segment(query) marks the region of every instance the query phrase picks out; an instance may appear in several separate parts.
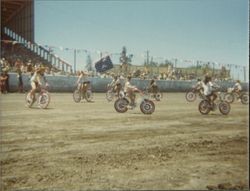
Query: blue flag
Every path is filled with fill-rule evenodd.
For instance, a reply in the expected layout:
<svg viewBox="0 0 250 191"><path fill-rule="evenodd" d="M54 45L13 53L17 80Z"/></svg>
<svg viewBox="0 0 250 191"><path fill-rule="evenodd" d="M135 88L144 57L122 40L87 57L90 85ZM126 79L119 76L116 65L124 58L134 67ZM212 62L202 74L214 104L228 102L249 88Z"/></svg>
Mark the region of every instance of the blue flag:
<svg viewBox="0 0 250 191"><path fill-rule="evenodd" d="M107 56L100 59L100 60L95 63L95 67L97 72L101 73L111 69L113 68L113 64L109 56Z"/></svg>

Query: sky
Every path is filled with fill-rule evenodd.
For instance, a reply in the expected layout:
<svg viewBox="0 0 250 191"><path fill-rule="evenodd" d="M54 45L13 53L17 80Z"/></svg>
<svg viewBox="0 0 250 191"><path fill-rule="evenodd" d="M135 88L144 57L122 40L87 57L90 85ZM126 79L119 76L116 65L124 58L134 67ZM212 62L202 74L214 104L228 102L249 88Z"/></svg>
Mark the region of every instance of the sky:
<svg viewBox="0 0 250 191"><path fill-rule="evenodd" d="M198 60L205 62L215 62L217 67L232 65L234 78L243 78L243 65L248 72L249 68L249 49L248 0L133 0L114 0L112 1L100 0L89 1L85 0L35 0L35 40L38 44L46 46L51 46L56 54L73 65L74 63L74 49L82 50L76 54L76 70L83 70L86 65L86 58L88 53L94 62L100 58L100 52L111 55L112 60L114 64L119 64L119 55L122 51L122 47L126 47L128 55L133 54L132 64L137 65L143 65L146 58L146 52L148 51L150 60L152 59L157 62L161 62L166 59L171 60L178 58L178 66L193 64Z"/></svg>

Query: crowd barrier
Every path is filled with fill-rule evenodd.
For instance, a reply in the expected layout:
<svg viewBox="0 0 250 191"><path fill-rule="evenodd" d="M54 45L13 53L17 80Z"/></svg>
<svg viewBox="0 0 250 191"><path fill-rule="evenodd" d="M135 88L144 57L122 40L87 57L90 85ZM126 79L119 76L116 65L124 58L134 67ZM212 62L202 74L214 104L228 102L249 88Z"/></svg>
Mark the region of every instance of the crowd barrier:
<svg viewBox="0 0 250 191"><path fill-rule="evenodd" d="M76 87L77 76L55 75L57 76L50 75L46 75L46 78L49 84L49 92L72 92ZM162 92L184 92L191 88L192 86L196 84L195 80L189 81L191 80L157 80L157 84ZM90 77L92 78L88 78L92 85L93 92L106 92L107 86L112 80L111 78ZM9 86L11 92L16 92L18 89L18 79L16 73L9 73ZM130 82L139 88L139 89L143 89L147 87L150 81L151 80L145 80L134 78ZM217 84L221 87L220 91L226 91L228 88L233 86L236 83L232 81L218 81ZM22 76L24 88L25 91L30 90L31 86L30 85L30 74L23 74ZM244 91L248 91L249 83L241 82ZM124 80L121 82L124 83Z"/></svg>

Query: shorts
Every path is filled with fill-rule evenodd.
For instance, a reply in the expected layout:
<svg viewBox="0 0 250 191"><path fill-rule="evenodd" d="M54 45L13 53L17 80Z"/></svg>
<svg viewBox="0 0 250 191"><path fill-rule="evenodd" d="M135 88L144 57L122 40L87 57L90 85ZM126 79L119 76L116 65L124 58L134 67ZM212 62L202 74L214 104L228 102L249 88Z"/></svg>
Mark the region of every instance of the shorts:
<svg viewBox="0 0 250 191"><path fill-rule="evenodd" d="M32 89L36 89L38 86L38 82L31 82L31 85Z"/></svg>

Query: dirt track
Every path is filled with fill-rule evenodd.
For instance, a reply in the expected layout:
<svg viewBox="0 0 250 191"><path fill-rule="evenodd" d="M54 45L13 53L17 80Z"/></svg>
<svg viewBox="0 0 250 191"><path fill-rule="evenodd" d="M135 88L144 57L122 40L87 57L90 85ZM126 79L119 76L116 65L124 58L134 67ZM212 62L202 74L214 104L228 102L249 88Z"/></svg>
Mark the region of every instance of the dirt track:
<svg viewBox="0 0 250 191"><path fill-rule="evenodd" d="M0 141L1 147L0 163L1 167L1 190L41 189L48 190L56 189L61 190L132 190L146 189L151 190L170 190L181 189L185 190L223 188L248 188L248 134L249 128L248 107L238 102L231 105L231 113L227 116L221 115L218 110L207 115L202 115L197 111L198 100L192 103L185 102L184 93L172 93L164 94L164 99L156 104L156 111L151 115L145 115L141 113L138 107L124 114L120 114L115 111L112 102L108 103L105 98L105 94L95 94L95 102L91 103L83 102L77 104L73 102L71 94L67 93L61 94L53 92L51 102L48 109L44 110L36 108L31 109L24 106L24 94L15 94L1 95L1 137Z"/></svg>

